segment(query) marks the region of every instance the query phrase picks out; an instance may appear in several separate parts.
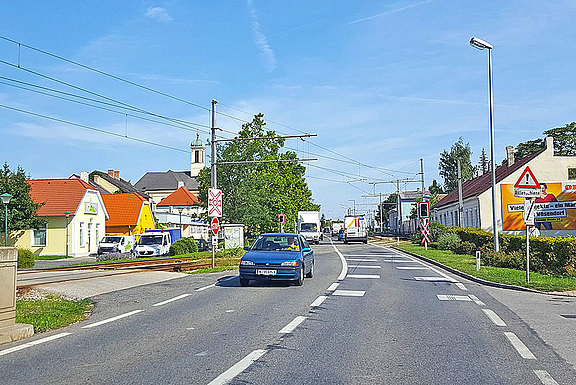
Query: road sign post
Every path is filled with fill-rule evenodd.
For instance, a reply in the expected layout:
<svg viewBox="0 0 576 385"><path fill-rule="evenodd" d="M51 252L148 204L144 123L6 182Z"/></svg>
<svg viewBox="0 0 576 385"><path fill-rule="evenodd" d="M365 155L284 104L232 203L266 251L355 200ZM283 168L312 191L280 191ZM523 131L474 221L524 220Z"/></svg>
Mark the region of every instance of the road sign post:
<svg viewBox="0 0 576 385"><path fill-rule="evenodd" d="M534 205L535 201L532 200L533 197L540 197L540 185L530 168L527 166L514 186L514 196L525 199L523 215L526 229L526 282L530 282L529 272L530 272L529 249L529 227L535 225L534 216L535 218Z"/></svg>
<svg viewBox="0 0 576 385"><path fill-rule="evenodd" d="M218 243L218 235L220 227L219 221L217 217L213 217L211 221L212 239L212 268L216 267L215 266L215 250L217 249Z"/></svg>
<svg viewBox="0 0 576 385"><path fill-rule="evenodd" d="M431 234L429 226L430 214L430 209L429 202L425 201L421 202L418 202L418 214L420 221L420 226L422 238L421 243L425 245L425 251L429 243L431 243L430 236Z"/></svg>

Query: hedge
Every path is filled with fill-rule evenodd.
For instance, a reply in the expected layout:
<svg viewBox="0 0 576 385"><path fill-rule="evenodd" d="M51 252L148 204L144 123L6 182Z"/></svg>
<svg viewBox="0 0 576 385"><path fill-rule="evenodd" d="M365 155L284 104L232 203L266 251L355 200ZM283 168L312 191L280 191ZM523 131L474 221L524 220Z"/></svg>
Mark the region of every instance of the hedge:
<svg viewBox="0 0 576 385"><path fill-rule="evenodd" d="M170 246L169 255L173 256L176 255L181 255L194 253L198 251L198 242L191 237L185 237L179 239Z"/></svg>

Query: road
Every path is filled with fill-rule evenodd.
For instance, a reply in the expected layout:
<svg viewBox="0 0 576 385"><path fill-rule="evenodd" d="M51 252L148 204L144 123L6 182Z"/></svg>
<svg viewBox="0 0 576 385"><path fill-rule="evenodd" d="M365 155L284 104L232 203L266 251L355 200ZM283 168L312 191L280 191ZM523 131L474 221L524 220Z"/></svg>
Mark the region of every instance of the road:
<svg viewBox="0 0 576 385"><path fill-rule="evenodd" d="M228 273L196 275L96 296L93 314L84 322L17 342L0 346L0 384L159 384L283 384L574 384L576 371L533 331L528 324L482 286L461 279L395 251L373 245L325 243L314 247L316 257L315 276L300 287L281 284L252 283L248 288L240 287L237 276Z"/></svg>

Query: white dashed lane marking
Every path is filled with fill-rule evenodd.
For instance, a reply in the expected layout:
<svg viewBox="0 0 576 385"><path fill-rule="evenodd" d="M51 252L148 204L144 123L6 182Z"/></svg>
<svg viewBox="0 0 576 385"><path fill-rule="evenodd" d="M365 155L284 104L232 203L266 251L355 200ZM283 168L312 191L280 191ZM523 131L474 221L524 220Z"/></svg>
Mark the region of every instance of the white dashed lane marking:
<svg viewBox="0 0 576 385"><path fill-rule="evenodd" d="M442 301L473 301L467 296L447 295L437 295L437 298Z"/></svg>
<svg viewBox="0 0 576 385"><path fill-rule="evenodd" d="M534 370L534 372L538 377L542 383L544 385L558 385L558 384L554 379L547 371L543 370Z"/></svg>
<svg viewBox="0 0 576 385"><path fill-rule="evenodd" d="M363 279L379 279L380 277L380 275L355 274L349 274L346 276L350 278Z"/></svg>
<svg viewBox="0 0 576 385"><path fill-rule="evenodd" d="M152 305L152 306L156 307L157 306L161 306L186 297L192 295L190 294L184 294L179 296L178 296L171 299L166 300L156 304Z"/></svg>
<svg viewBox="0 0 576 385"><path fill-rule="evenodd" d="M8 354L17 351L30 347L37 345L54 340L70 335L72 334L70 333L62 333L30 342L10 348L2 350L0 350L0 356Z"/></svg>
<svg viewBox="0 0 576 385"><path fill-rule="evenodd" d="M505 322L493 311L489 309L482 309L484 313L488 316L493 323L498 326L507 326Z"/></svg>
<svg viewBox="0 0 576 385"><path fill-rule="evenodd" d="M339 283L335 283L331 284L329 288L328 287L327 291L332 291L336 290L336 289L339 285Z"/></svg>
<svg viewBox="0 0 576 385"><path fill-rule="evenodd" d="M510 332L504 332L505 335L520 355L522 358L527 359L537 359L536 358L533 354L528 348L514 333Z"/></svg>
<svg viewBox="0 0 576 385"><path fill-rule="evenodd" d="M317 307L321 305L327 298L327 296L320 296L309 306L313 307Z"/></svg>
<svg viewBox="0 0 576 385"><path fill-rule="evenodd" d="M114 317L101 321L91 324L81 327L83 328L90 328L98 326L124 318L144 311L145 310L137 310L130 312Z"/></svg>
<svg viewBox="0 0 576 385"><path fill-rule="evenodd" d="M222 385L228 383L245 370L265 354L268 350L259 349L261 350L255 350L249 354L226 371L210 382L208 385Z"/></svg>
<svg viewBox="0 0 576 385"><path fill-rule="evenodd" d="M278 332L280 334L286 334L290 333L308 317L300 316L298 316Z"/></svg>

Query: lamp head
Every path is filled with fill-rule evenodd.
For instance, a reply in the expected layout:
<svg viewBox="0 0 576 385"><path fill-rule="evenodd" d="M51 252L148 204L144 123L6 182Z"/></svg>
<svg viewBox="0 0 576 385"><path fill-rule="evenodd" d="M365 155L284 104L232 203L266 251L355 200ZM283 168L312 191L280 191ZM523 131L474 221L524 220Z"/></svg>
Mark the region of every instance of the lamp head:
<svg viewBox="0 0 576 385"><path fill-rule="evenodd" d="M475 37L472 37L470 41L470 45L473 47L481 50L486 49L492 49L493 47L491 44L485 41Z"/></svg>
<svg viewBox="0 0 576 385"><path fill-rule="evenodd" d="M9 203L13 196L11 194L7 193L4 193L0 195L0 197L3 203L7 205Z"/></svg>

